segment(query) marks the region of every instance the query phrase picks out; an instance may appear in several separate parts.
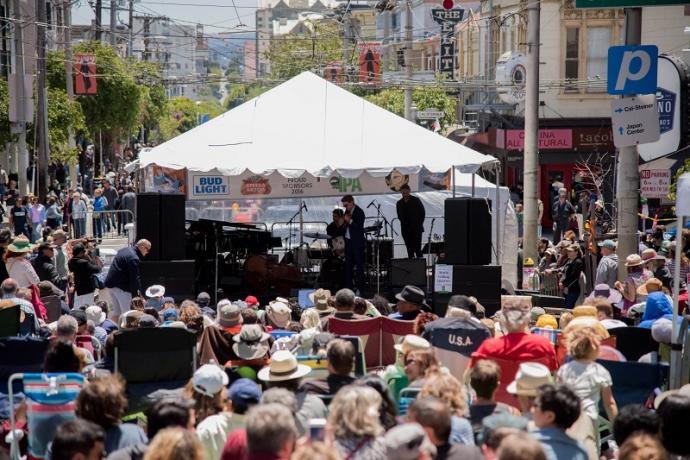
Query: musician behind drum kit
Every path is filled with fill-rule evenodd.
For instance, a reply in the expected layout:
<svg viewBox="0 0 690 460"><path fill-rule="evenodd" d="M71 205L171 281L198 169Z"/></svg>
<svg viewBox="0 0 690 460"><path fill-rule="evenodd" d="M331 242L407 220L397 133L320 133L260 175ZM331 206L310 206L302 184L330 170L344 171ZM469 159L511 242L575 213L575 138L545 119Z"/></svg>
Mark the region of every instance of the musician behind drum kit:
<svg viewBox="0 0 690 460"><path fill-rule="evenodd" d="M326 232L331 238L327 241L328 245L332 249L333 247L333 239L340 237L344 237L345 235L346 228L344 220L344 213L343 209L335 208L332 214L333 221L326 227Z"/></svg>

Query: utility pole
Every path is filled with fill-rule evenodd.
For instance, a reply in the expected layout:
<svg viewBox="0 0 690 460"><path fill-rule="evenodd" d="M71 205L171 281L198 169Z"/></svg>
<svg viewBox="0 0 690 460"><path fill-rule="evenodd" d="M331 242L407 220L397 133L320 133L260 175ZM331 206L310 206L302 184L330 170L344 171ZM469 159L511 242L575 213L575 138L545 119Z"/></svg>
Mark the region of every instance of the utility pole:
<svg viewBox="0 0 690 460"><path fill-rule="evenodd" d="M406 79L404 95L404 117L409 121L415 122L412 111L412 89L413 81L412 50L413 36L412 13L412 7L411 0L407 0L406 5L405 45L405 51L404 55L405 59L405 77Z"/></svg>
<svg viewBox="0 0 690 460"><path fill-rule="evenodd" d="M523 198L524 204L523 259L531 258L536 264L537 258L537 246L536 242L538 206L537 202L538 140L539 120L538 116L539 96L540 23L540 0L529 0L527 7L528 12L527 37L527 57L525 115L524 170L524 193Z"/></svg>
<svg viewBox="0 0 690 460"><path fill-rule="evenodd" d="M38 148L37 169L37 183L36 192L39 197L43 202L47 193L49 177L48 170L49 158L48 119L48 106L46 76L46 4L45 0L36 0L37 30L37 82L36 86L37 98L37 144Z"/></svg>
<svg viewBox="0 0 690 460"><path fill-rule="evenodd" d="M109 37L111 46L115 47L117 43L116 38L116 32L117 4L117 0L110 0L110 33Z"/></svg>
<svg viewBox="0 0 690 460"><path fill-rule="evenodd" d="M347 83L349 80L350 74L349 69L350 57L349 53L350 41L350 30L349 11L347 7L346 7L343 13L343 45L342 54L343 66L342 64L343 80Z"/></svg>
<svg viewBox="0 0 690 460"><path fill-rule="evenodd" d="M143 56L142 61L148 61L149 57L149 46L150 24L150 17L144 17L143 20L144 26L143 24L144 46Z"/></svg>
<svg viewBox="0 0 690 460"><path fill-rule="evenodd" d="M65 26L63 35L65 55L65 67L66 89L67 95L70 102L74 101L73 58L71 40L71 5L70 0L66 0L62 3L63 15L63 19ZM79 158L77 156L77 162L73 165L69 165L70 182L72 187L76 187L77 181L77 166ZM73 128L70 126L68 132L68 148L72 150L76 149L76 145Z"/></svg>
<svg viewBox="0 0 690 460"><path fill-rule="evenodd" d="M95 40L100 42L102 39L102 0L96 0L95 9Z"/></svg>
<svg viewBox="0 0 690 460"><path fill-rule="evenodd" d="M617 251L621 258L638 252L638 239L637 232L638 228L639 174L639 158L636 146L622 148L618 151L616 195L618 202L617 227L618 242ZM625 33L626 45L639 45L641 41L642 19L642 8L626 8ZM624 280L626 276L625 264L619 263L618 272L618 280Z"/></svg>
<svg viewBox="0 0 690 460"><path fill-rule="evenodd" d="M14 88L17 94L16 95L14 107L16 112L16 121L13 121L11 126L12 132L17 135L17 151L16 160L10 166L10 171L14 169L18 172L17 188L22 196L28 193L28 184L26 180L26 173L29 163L26 142L26 122L33 117L27 112L28 106L27 101L31 96L26 94L25 73L25 66L23 30L24 25L21 13L19 0L13 0L12 7L13 19L15 20L14 29L14 43L15 63L13 76L15 81Z"/></svg>
<svg viewBox="0 0 690 460"><path fill-rule="evenodd" d="M128 57L133 57L133 50L134 28L133 15L134 7L133 9L134 2L133 0L129 0L129 27L128 50Z"/></svg>

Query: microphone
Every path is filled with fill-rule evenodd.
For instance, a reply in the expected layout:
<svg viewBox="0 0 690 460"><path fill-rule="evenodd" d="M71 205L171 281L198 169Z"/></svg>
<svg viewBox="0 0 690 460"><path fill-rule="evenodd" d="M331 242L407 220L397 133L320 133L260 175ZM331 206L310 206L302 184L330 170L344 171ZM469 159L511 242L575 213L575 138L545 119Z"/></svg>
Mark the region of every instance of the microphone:
<svg viewBox="0 0 690 460"><path fill-rule="evenodd" d="M373 204L374 206L375 200L372 200L367 207L367 209L371 207Z"/></svg>

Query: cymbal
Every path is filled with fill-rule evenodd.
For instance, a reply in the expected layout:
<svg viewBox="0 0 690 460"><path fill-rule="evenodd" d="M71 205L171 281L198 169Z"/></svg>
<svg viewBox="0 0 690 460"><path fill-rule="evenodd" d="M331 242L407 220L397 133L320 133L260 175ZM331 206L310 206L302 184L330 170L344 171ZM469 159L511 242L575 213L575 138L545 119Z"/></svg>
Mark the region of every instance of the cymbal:
<svg viewBox="0 0 690 460"><path fill-rule="evenodd" d="M329 235L324 233L312 232L306 232L302 235L307 238L318 239L324 239L329 240L333 238Z"/></svg>

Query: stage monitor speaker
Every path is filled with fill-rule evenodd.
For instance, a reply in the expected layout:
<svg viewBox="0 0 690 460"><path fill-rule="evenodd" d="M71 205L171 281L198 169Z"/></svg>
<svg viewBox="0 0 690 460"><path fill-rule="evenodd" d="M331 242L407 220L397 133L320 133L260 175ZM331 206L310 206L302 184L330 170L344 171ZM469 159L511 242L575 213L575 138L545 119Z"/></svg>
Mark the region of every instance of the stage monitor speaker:
<svg viewBox="0 0 690 460"><path fill-rule="evenodd" d="M160 194L161 201L160 224L161 260L180 260L185 258L185 196L182 194Z"/></svg>
<svg viewBox="0 0 690 460"><path fill-rule="evenodd" d="M453 274L452 293L434 293L433 297L434 309L437 314L444 315L446 311L448 302L451 296L456 294L475 297L486 310L486 317L491 317L500 308L501 290L501 279L502 273L501 266L486 265L482 266L478 265L453 265Z"/></svg>
<svg viewBox="0 0 690 460"><path fill-rule="evenodd" d="M391 287L402 287L406 285L412 285L425 288L426 284L426 259L421 258L406 259L391 259L390 282Z"/></svg>
<svg viewBox="0 0 690 460"><path fill-rule="evenodd" d="M460 198L450 198L445 200L444 236L445 242L445 262L449 264L470 265L487 265L491 263L492 242L491 237L491 204L490 200L466 197Z"/></svg>
<svg viewBox="0 0 690 460"><path fill-rule="evenodd" d="M137 239L146 239L150 241L152 246L151 250L147 256L148 260L161 260L162 248L160 234L160 220L161 208L160 194L156 193L137 193L136 212L136 235ZM182 240L180 244L184 245Z"/></svg>
<svg viewBox="0 0 690 460"><path fill-rule="evenodd" d="M195 260L172 260L168 261L148 260L145 258L140 264L141 281L143 289L155 284L165 286L166 290L165 295L172 297L177 301L195 298Z"/></svg>

